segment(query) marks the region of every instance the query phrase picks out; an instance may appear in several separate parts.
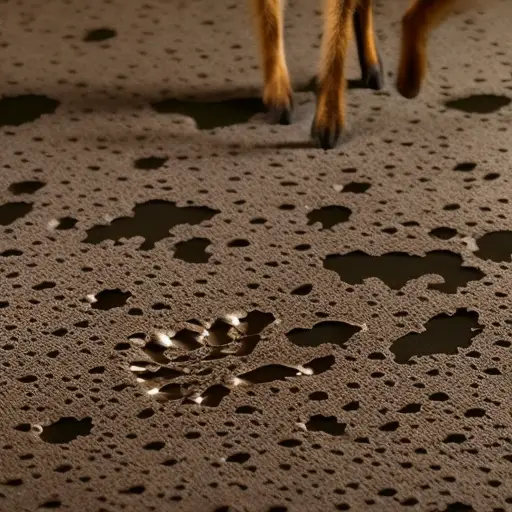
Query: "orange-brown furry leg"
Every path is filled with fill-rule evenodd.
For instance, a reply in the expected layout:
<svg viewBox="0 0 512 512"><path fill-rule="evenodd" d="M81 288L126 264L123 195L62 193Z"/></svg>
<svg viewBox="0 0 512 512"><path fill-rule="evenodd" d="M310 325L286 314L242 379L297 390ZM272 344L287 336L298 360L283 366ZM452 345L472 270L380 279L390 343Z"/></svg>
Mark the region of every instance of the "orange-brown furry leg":
<svg viewBox="0 0 512 512"><path fill-rule="evenodd" d="M282 124L290 124L293 106L291 86L285 56L283 30L283 0L252 0L255 11L257 26L261 47L264 82L263 100L269 111L272 121Z"/></svg>
<svg viewBox="0 0 512 512"><path fill-rule="evenodd" d="M434 28L443 21L457 0L416 0L406 13L402 21L402 37L400 61L396 87L399 93L406 98L415 98L419 93L427 72L427 48L429 35Z"/></svg>
<svg viewBox="0 0 512 512"><path fill-rule="evenodd" d="M382 62L377 49L373 23L372 0L359 0L354 15L354 27L362 76L362 81L365 86L371 89L378 90L382 89L384 81Z"/></svg>
<svg viewBox="0 0 512 512"><path fill-rule="evenodd" d="M337 144L344 124L344 101L345 81L344 70L348 43L351 27L351 22L357 0L326 0L324 19L324 30L322 44L322 61L318 83L318 93L316 111L312 127L311 134L317 145L324 149L331 149Z"/></svg>

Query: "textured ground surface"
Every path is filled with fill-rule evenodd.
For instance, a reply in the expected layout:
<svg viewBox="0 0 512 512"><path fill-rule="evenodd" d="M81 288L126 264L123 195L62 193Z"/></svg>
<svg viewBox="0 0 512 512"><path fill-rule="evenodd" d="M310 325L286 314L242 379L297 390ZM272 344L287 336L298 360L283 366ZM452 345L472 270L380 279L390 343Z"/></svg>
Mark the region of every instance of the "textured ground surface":
<svg viewBox="0 0 512 512"><path fill-rule="evenodd" d="M6 511L307 511L346 510L499 511L512 509L511 342L512 45L510 37L511 1L497 1L486 11L474 10L453 18L437 32L431 47L431 75L420 98L412 103L399 98L392 86L397 57L399 19L405 2L377 2L376 22L388 83L381 94L353 88L348 94L349 130L341 147L325 153L307 145L314 100L307 86L315 72L320 31L319 2L290 0L287 22L288 57L297 92L297 118L291 127L270 127L261 118L257 97L260 79L247 2L235 0L140 1L12 0L0 4L0 325L0 461L0 511ZM353 53L348 76L359 78ZM192 94L202 102L184 100Z"/></svg>

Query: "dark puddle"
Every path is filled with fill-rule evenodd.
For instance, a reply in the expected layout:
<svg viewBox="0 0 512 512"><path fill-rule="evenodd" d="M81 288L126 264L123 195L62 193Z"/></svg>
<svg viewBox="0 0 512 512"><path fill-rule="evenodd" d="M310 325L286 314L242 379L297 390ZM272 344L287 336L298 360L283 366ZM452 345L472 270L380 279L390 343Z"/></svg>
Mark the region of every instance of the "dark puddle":
<svg viewBox="0 0 512 512"><path fill-rule="evenodd" d="M432 229L428 234L434 238L436 238L444 240L448 240L453 238L458 234L457 230L452 228L446 227L440 227Z"/></svg>
<svg viewBox="0 0 512 512"><path fill-rule="evenodd" d="M151 441L143 446L143 449L149 451L160 451L164 449L166 445L165 441Z"/></svg>
<svg viewBox="0 0 512 512"><path fill-rule="evenodd" d="M447 101L445 104L447 108L458 110L468 113L487 114L493 113L510 104L512 100L508 97L502 95L486 94L476 94L461 98Z"/></svg>
<svg viewBox="0 0 512 512"><path fill-rule="evenodd" d="M335 416L326 416L318 414L311 416L306 424L307 431L318 432L323 432L330 435L335 436L342 436L345 432L347 424L339 422Z"/></svg>
<svg viewBox="0 0 512 512"><path fill-rule="evenodd" d="M26 123L32 122L44 115L54 114L60 102L51 98L41 95L26 94L17 96L7 96L0 99L0 127L5 126L19 126Z"/></svg>
<svg viewBox="0 0 512 512"><path fill-rule="evenodd" d="M331 369L334 365L336 361L334 355L329 355L317 358L316 358L303 365L306 368L312 370L314 375L321 374Z"/></svg>
<svg viewBox="0 0 512 512"><path fill-rule="evenodd" d="M351 182L344 186L343 185L342 193L349 193L362 194L367 192L371 186L371 184L366 182Z"/></svg>
<svg viewBox="0 0 512 512"><path fill-rule="evenodd" d="M467 441L467 437L465 434L461 434L455 433L457 434L449 434L443 441L443 443L448 444L461 444Z"/></svg>
<svg viewBox="0 0 512 512"><path fill-rule="evenodd" d="M238 379L244 383L253 385L269 383L279 381L284 381L296 378L302 377L302 378L323 373L331 369L335 362L335 358L331 355L314 359L303 365L301 369L280 364L271 364L262 366L243 374L237 376Z"/></svg>
<svg viewBox="0 0 512 512"><path fill-rule="evenodd" d="M348 208L336 205L332 205L313 210L307 214L308 221L308 225L313 225L319 222L322 226L322 229L329 229L341 223L347 222L350 218L352 211Z"/></svg>
<svg viewBox="0 0 512 512"><path fill-rule="evenodd" d="M161 367L155 371L149 371L138 373L138 377L142 378L147 382L153 384L159 384L163 382L167 382L175 379L184 375L186 375L182 372L171 368L165 367Z"/></svg>
<svg viewBox="0 0 512 512"><path fill-rule="evenodd" d="M169 401L180 400L190 395L190 393L187 388L187 387L181 384L171 383L161 387L157 396L157 400L162 401Z"/></svg>
<svg viewBox="0 0 512 512"><path fill-rule="evenodd" d="M8 249L0 253L0 257L15 257L20 256L24 253L22 251L15 249Z"/></svg>
<svg viewBox="0 0 512 512"><path fill-rule="evenodd" d="M104 27L94 29L87 31L83 38L83 42L99 42L114 38L117 34L116 30L110 28Z"/></svg>
<svg viewBox="0 0 512 512"><path fill-rule="evenodd" d="M295 378L299 371L295 368L277 364L270 364L255 369L249 372L239 375L238 378L243 381L252 384L259 384L268 383L276 381L284 381L291 378Z"/></svg>
<svg viewBox="0 0 512 512"><path fill-rule="evenodd" d="M77 219L70 217L63 217L59 219L58 220L58 224L55 229L60 230L69 230L74 228L78 222Z"/></svg>
<svg viewBox="0 0 512 512"><path fill-rule="evenodd" d="M92 308L97 309L104 310L108 310L124 306L132 295L130 292L124 292L119 289L113 289L111 290L104 290L98 293L95 297L96 301L92 303Z"/></svg>
<svg viewBox="0 0 512 512"><path fill-rule="evenodd" d="M344 322L336 321L326 321L315 324L311 329L296 328L290 331L286 334L290 342L301 347L317 347L325 343L333 344L345 348L347 343L353 335L360 331L360 327L348 324Z"/></svg>
<svg viewBox="0 0 512 512"><path fill-rule="evenodd" d="M242 452L237 453L233 454L226 458L226 462L231 463L235 463L242 464L246 462L250 459L251 455L248 453Z"/></svg>
<svg viewBox="0 0 512 512"><path fill-rule="evenodd" d="M212 386L211 386L204 391L201 396L201 405L209 407L218 407L223 399L230 394L230 390L222 384L217 384Z"/></svg>
<svg viewBox="0 0 512 512"><path fill-rule="evenodd" d="M10 185L8 190L14 195L33 194L42 188L46 185L46 183L36 180L17 182Z"/></svg>
<svg viewBox="0 0 512 512"><path fill-rule="evenodd" d="M64 444L69 443L74 440L79 436L86 436L90 434L93 426L92 418L88 417L81 420L71 417L63 417L56 422L47 426L43 426L40 438L47 443L58 444Z"/></svg>
<svg viewBox="0 0 512 512"><path fill-rule="evenodd" d="M241 248L250 246L250 242L248 240L244 239L235 239L228 242L227 247L232 248Z"/></svg>
<svg viewBox="0 0 512 512"><path fill-rule="evenodd" d="M455 166L453 170L457 172L470 172L472 171L476 168L477 164L473 162L461 162Z"/></svg>
<svg viewBox="0 0 512 512"><path fill-rule="evenodd" d="M32 289L38 291L42 291L48 289L52 289L56 287L56 283L51 281L45 281L33 286Z"/></svg>
<svg viewBox="0 0 512 512"><path fill-rule="evenodd" d="M290 293L293 295L305 296L312 292L313 286L312 284L305 284L293 289Z"/></svg>
<svg viewBox="0 0 512 512"><path fill-rule="evenodd" d="M155 413L154 409L150 408L146 408L138 413L137 416L140 419L147 419L152 417Z"/></svg>
<svg viewBox="0 0 512 512"><path fill-rule="evenodd" d="M478 313L464 309L458 309L454 315L443 313L431 318L424 326L426 331L419 333L412 332L397 340L391 345L390 350L395 356L395 361L401 364L408 363L412 358L437 354L445 354L450 355L457 354L459 349L469 347L476 336L482 332L484 326L478 323L479 317Z"/></svg>
<svg viewBox="0 0 512 512"><path fill-rule="evenodd" d="M476 256L484 260L490 260L496 262L510 262L512 253L512 231L498 231L496 232L488 233L484 235L476 241L479 249L475 253Z"/></svg>
<svg viewBox="0 0 512 512"><path fill-rule="evenodd" d="M62 502L59 500L50 500L43 503L39 506L39 509L44 510L58 509L62 506Z"/></svg>
<svg viewBox="0 0 512 512"><path fill-rule="evenodd" d="M253 310L243 319L245 334L250 336L260 334L263 330L269 326L276 320L273 314L269 313L262 312L258 310Z"/></svg>
<svg viewBox="0 0 512 512"><path fill-rule="evenodd" d="M449 504L445 510L441 512L475 512L475 510L472 506L465 504L461 502L455 502L450 504Z"/></svg>
<svg viewBox="0 0 512 512"><path fill-rule="evenodd" d="M133 486L119 491L120 494L128 494L139 495L143 494L146 490L145 486L139 485L137 486Z"/></svg>
<svg viewBox="0 0 512 512"><path fill-rule="evenodd" d="M445 282L429 284L427 288L446 293L456 293L458 288L465 286L468 282L482 279L486 275L477 268L462 266L462 257L458 254L448 251L431 251L424 256L412 255L405 253L388 253L381 256L373 256L360 251L356 251L343 255L328 255L324 261L324 268L336 272L344 282L351 284L362 284L366 278L375 277L381 279L386 285L393 289L399 290L410 281L429 274L436 274L444 278Z"/></svg>
<svg viewBox="0 0 512 512"><path fill-rule="evenodd" d="M278 443L281 446L287 448L294 448L302 445L302 441L295 439L291 438L293 439L286 439Z"/></svg>
<svg viewBox="0 0 512 512"><path fill-rule="evenodd" d="M208 262L212 254L205 251L211 244L210 240L206 238L193 238L189 240L177 243L175 246L174 258L190 263L204 264Z"/></svg>
<svg viewBox="0 0 512 512"><path fill-rule="evenodd" d="M262 101L258 98L239 98L216 101L195 101L179 100L171 98L152 103L151 106L156 112L163 114L178 114L193 118L200 130L205 130L245 123L253 116L264 111Z"/></svg>
<svg viewBox="0 0 512 512"><path fill-rule="evenodd" d="M398 413L403 414L415 414L420 412L422 407L422 404L418 403L411 403L398 410Z"/></svg>
<svg viewBox="0 0 512 512"><path fill-rule="evenodd" d="M0 205L0 225L6 226L11 224L17 220L22 218L32 211L33 207L32 203L20 202L13 202Z"/></svg>
<svg viewBox="0 0 512 512"><path fill-rule="evenodd" d="M134 161L134 168L142 170L156 170L162 167L168 161L168 157L163 157L152 156L140 158Z"/></svg>
<svg viewBox="0 0 512 512"><path fill-rule="evenodd" d="M148 250L153 249L156 243L170 236L169 231L174 227L181 224L197 225L214 217L219 211L208 207L192 206L179 207L173 202L162 200L154 200L135 205L132 217L120 217L114 220L108 225L97 225L88 230L84 243L98 244L105 240L112 240L120 244L121 238L143 237L145 241L140 245L140 250Z"/></svg>

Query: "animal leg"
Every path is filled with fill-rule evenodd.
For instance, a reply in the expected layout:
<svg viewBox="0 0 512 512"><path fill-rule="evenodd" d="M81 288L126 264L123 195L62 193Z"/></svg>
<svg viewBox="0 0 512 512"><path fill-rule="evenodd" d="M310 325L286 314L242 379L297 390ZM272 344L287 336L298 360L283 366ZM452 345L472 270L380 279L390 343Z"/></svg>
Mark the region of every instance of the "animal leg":
<svg viewBox="0 0 512 512"><path fill-rule="evenodd" d="M322 57L320 71L318 79L318 89L316 111L311 132L313 140L323 149L333 149L337 143L343 128L344 120L345 65L348 43L351 27L351 23L357 0L326 0L324 18L324 30L322 42Z"/></svg>
<svg viewBox="0 0 512 512"><path fill-rule="evenodd" d="M261 49L262 66L264 81L263 101L269 111L272 121L281 124L290 124L293 106L292 91L285 57L283 29L283 0L252 0L255 11L257 26Z"/></svg>
<svg viewBox="0 0 512 512"><path fill-rule="evenodd" d="M416 97L419 93L427 72L427 47L430 34L449 14L456 0L415 0L404 16L402 22L402 37L399 69L396 86L399 93L406 98L411 99Z"/></svg>

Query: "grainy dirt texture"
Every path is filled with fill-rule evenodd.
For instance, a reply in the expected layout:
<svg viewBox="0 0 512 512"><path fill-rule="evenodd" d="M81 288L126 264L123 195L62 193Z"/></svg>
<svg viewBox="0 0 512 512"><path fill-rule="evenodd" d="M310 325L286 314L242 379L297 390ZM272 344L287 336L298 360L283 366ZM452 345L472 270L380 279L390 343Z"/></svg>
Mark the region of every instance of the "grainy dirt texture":
<svg viewBox="0 0 512 512"><path fill-rule="evenodd" d="M248 1L9 0L0 4L0 461L0 508L1 512L238 511L260 512L353 510L357 511L498 512L512 509L511 345L512 161L512 1L504 0L454 16L435 33L430 46L430 75L417 101L403 100L393 89L403 1L376 1L375 18L387 84L380 93L357 88L359 70L353 47L347 72L353 86L347 93L348 126L341 145L330 153L312 148L308 138L315 103L310 83L317 70L322 3L308 0L289 0L286 25L287 54L296 94L296 115L292 126L269 126L261 113L258 55Z"/></svg>

